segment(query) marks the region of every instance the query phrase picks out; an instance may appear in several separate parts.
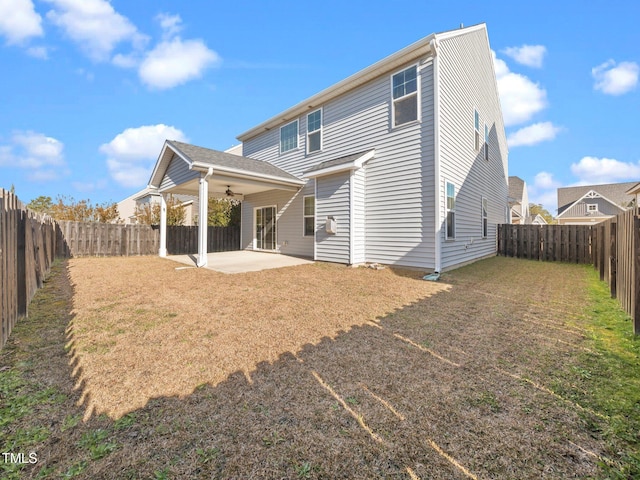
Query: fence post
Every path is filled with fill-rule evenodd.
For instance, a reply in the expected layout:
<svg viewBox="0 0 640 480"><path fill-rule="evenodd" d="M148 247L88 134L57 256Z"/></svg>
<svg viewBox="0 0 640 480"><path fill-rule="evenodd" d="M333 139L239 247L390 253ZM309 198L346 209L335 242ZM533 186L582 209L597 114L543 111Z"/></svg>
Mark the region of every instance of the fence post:
<svg viewBox="0 0 640 480"><path fill-rule="evenodd" d="M610 266L609 270L610 274L610 282L611 297L616 299L617 295L617 242L616 244L617 236L617 224L612 222L610 233Z"/></svg>
<svg viewBox="0 0 640 480"><path fill-rule="evenodd" d="M633 310L634 332L635 336L640 334L640 291L639 293L640 285L640 217L634 215L633 220L633 243L632 245L634 269L633 274L633 288L632 292L633 298Z"/></svg>
<svg viewBox="0 0 640 480"><path fill-rule="evenodd" d="M26 250L26 242L27 216L25 211L21 209L17 209L15 213L17 222L16 229L17 248L16 252L17 256L17 274L16 278L17 284L17 315L20 316L26 315L28 302L27 295Z"/></svg>

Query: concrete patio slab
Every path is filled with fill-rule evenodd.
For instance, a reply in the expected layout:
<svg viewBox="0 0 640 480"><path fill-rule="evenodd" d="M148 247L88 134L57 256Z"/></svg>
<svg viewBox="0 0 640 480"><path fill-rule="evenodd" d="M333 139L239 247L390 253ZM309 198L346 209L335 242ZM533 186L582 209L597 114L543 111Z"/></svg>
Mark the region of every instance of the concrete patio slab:
<svg viewBox="0 0 640 480"><path fill-rule="evenodd" d="M207 257L207 269L229 274L242 273L314 263L309 259L265 252L243 251L237 251L209 253ZM196 266L197 255L175 255L167 256L166 258L192 267Z"/></svg>

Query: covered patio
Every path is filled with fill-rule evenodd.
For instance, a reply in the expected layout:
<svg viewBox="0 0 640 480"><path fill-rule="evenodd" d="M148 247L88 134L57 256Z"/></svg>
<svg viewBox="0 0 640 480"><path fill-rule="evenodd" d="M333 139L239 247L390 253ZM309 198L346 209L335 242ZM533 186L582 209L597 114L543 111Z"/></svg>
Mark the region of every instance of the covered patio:
<svg viewBox="0 0 640 480"><path fill-rule="evenodd" d="M227 274L243 273L301 265L312 264L314 260L280 254L271 254L264 252L257 252L245 250L239 251L207 253L207 263L204 268ZM165 258L186 265L186 267L176 267L181 268L197 267L197 257L194 255L170 255Z"/></svg>
<svg viewBox="0 0 640 480"><path fill-rule="evenodd" d="M176 141L166 140L154 169L148 186L157 189L161 196L160 241L159 256L167 257L166 239L167 221L167 206L166 199L168 194L179 194L197 196L199 200L198 219L208 219L208 198L232 198L242 201L245 196L271 190L289 191L293 197L306 182L269 163L229 153L204 148ZM210 261L218 261L218 257L212 257L207 252L207 221L198 221L198 252L194 262L197 267L207 267ZM256 228L244 225L240 228Z"/></svg>

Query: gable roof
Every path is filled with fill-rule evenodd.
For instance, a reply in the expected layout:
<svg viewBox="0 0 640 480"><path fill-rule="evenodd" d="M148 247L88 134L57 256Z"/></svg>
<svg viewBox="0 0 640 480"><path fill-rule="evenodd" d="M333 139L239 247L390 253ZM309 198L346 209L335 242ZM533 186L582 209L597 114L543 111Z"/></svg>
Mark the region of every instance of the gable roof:
<svg viewBox="0 0 640 480"><path fill-rule="evenodd" d="M600 199L604 200L620 210L623 211L627 208L617 204L594 190L590 190L581 197L558 213L557 218L570 211L574 206L578 204L583 200L591 198L592 199ZM601 216L600 212L597 212L596 216Z"/></svg>
<svg viewBox="0 0 640 480"><path fill-rule="evenodd" d="M605 184L558 188L557 192L558 206L558 216L559 216L580 200L586 196L590 191L594 191L614 205L625 209L633 199L633 196L626 192L639 183L637 182L627 182L623 183Z"/></svg>
<svg viewBox="0 0 640 480"><path fill-rule="evenodd" d="M519 203L522 202L524 195L525 181L520 178L516 176L509 176L508 181L508 188L509 186L508 195L509 199Z"/></svg>
<svg viewBox="0 0 640 480"><path fill-rule="evenodd" d="M260 133L275 127L285 122L294 120L304 113L309 112L311 108L316 108L342 94L364 84L409 62L429 54L434 55L437 41L473 32L479 30L486 30L486 24L482 23L473 26L445 31L440 33L433 33L375 63L297 104L281 113L237 136L238 140L244 142Z"/></svg>
<svg viewBox="0 0 640 480"><path fill-rule="evenodd" d="M224 152L210 149L172 140L166 140L159 158L154 168L148 186L155 187L159 186L174 154L189 164L189 169L206 171L210 166L219 172L234 174L248 175L293 184L303 185L304 181L280 168L267 162Z"/></svg>

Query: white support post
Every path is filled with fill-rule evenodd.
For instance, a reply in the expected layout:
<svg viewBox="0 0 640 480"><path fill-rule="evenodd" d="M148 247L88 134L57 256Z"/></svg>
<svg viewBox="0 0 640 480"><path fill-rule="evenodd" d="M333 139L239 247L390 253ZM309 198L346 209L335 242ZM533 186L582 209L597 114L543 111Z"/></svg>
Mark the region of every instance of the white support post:
<svg viewBox="0 0 640 480"><path fill-rule="evenodd" d="M166 242L167 236L166 232L167 228L167 205L165 195L161 194L160 222L160 236L159 257L166 257L167 255Z"/></svg>
<svg viewBox="0 0 640 480"><path fill-rule="evenodd" d="M199 208L198 231L198 254L197 267L207 267L207 240L208 218L208 179L211 175L213 173L211 167L206 174L202 173L199 182Z"/></svg>

